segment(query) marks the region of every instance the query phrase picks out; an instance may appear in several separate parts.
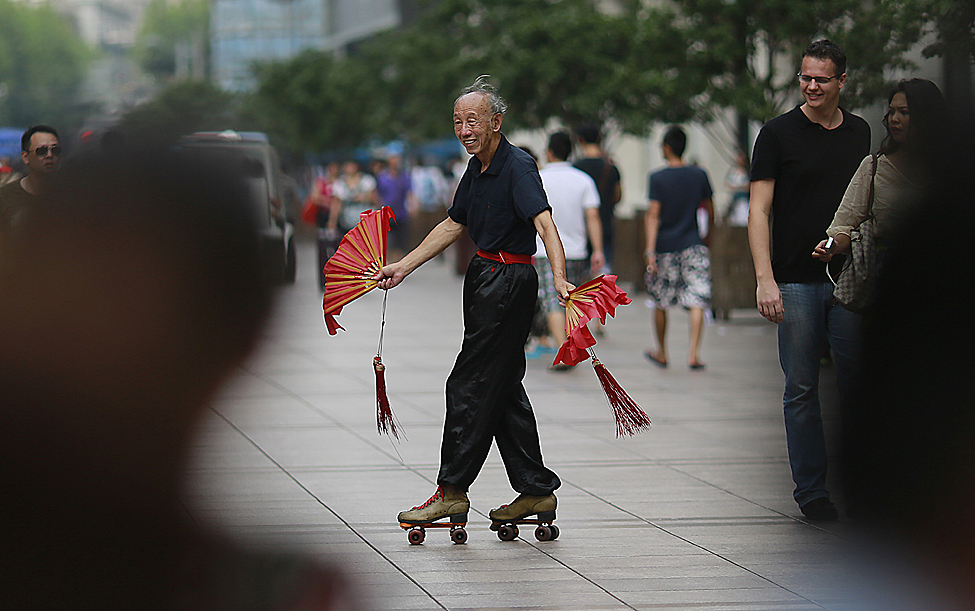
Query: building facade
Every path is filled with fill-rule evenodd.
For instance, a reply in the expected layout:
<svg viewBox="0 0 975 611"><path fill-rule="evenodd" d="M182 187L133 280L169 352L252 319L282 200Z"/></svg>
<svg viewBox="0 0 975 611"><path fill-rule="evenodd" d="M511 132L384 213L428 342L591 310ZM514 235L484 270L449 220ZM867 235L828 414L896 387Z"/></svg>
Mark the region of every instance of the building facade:
<svg viewBox="0 0 975 611"><path fill-rule="evenodd" d="M341 54L351 45L377 32L399 26L409 9L402 0L213 0L211 6L211 71L213 82L221 88L231 91L246 91L255 85L250 67L256 62L286 60L308 49L331 51Z"/></svg>

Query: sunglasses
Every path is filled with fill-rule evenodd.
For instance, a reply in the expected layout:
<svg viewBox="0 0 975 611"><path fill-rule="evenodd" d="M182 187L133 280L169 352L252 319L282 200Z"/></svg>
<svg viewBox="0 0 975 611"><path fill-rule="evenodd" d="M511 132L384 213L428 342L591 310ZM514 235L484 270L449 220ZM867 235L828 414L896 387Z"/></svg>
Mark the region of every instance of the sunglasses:
<svg viewBox="0 0 975 611"><path fill-rule="evenodd" d="M60 145L53 145L49 146L45 145L41 145L36 147L33 151L38 157L42 158L47 156L49 152L55 157L59 157L62 153L62 149Z"/></svg>

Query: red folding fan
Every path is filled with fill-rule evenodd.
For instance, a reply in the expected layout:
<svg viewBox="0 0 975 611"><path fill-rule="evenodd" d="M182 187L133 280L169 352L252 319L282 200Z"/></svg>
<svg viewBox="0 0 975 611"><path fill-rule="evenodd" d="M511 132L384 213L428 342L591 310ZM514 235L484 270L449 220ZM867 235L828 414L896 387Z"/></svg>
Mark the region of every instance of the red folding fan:
<svg viewBox="0 0 975 611"><path fill-rule="evenodd" d="M390 221L396 221L391 207L385 206L378 210L366 211L361 214L359 223L344 236L333 255L324 266L325 286L323 301L325 323L329 334L334 335L342 328L335 319L345 305L377 287L379 282L374 278L386 264L387 244L387 235L390 229ZM377 399L377 422L380 432L398 437L397 425L391 411L386 393L384 374L385 367L381 361L382 333L385 322L385 296L383 306L383 321L381 329L379 347L373 363L376 375Z"/></svg>
<svg viewBox="0 0 975 611"><path fill-rule="evenodd" d="M607 315L615 316L616 306L629 304L633 301L615 283L617 277L613 275L602 275L570 291L566 306L566 339L556 356L553 364L563 363L573 366L586 359L591 359L598 378L614 411L617 423L617 436L632 435L641 430L650 428L651 420L625 391L596 356L591 348L597 343L587 326L588 321L598 318L605 325Z"/></svg>

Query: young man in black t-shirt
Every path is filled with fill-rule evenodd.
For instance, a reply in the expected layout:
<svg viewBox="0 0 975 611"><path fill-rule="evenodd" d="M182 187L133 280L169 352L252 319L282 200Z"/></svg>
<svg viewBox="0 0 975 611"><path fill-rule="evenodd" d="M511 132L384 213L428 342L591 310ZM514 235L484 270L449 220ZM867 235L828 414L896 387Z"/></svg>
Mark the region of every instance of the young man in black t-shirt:
<svg viewBox="0 0 975 611"><path fill-rule="evenodd" d="M614 253L614 208L621 198L621 176L618 169L601 148L601 135L598 127L592 124L584 124L577 128L576 133L579 146L580 156L572 165L589 174L596 184L600 199L599 214L602 230L602 247L605 259L604 273L611 273Z"/></svg>
<svg viewBox="0 0 975 611"><path fill-rule="evenodd" d="M760 314L778 325L780 363L785 375L784 412L790 461L795 487L794 497L807 519L835 520L838 514L826 487L827 457L818 390L820 354L827 341L833 352L841 398L850 397L857 375L860 316L832 302L832 288L821 262L811 257L812 248L821 240L858 165L870 150L870 128L864 120L839 107L839 94L846 81L846 56L839 47L825 39L812 43L803 54L798 79L805 103L767 123L757 137L752 160L748 234L757 278L757 301Z"/></svg>

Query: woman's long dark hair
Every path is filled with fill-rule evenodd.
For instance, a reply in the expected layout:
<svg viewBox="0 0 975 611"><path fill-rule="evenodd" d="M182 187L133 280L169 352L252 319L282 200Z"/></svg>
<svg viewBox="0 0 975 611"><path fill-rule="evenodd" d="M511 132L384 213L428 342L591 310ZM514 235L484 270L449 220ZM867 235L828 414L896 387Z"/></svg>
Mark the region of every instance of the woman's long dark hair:
<svg viewBox="0 0 975 611"><path fill-rule="evenodd" d="M938 87L932 82L926 79L915 78L900 81L888 96L888 105L897 93L902 93L906 96L910 116L909 145L923 165L926 175L930 178L936 175L938 168L943 167L944 146L948 124L948 108L943 96ZM884 115L883 122L886 132L877 153L887 155L897 151L903 146L892 138L888 122L889 111Z"/></svg>

